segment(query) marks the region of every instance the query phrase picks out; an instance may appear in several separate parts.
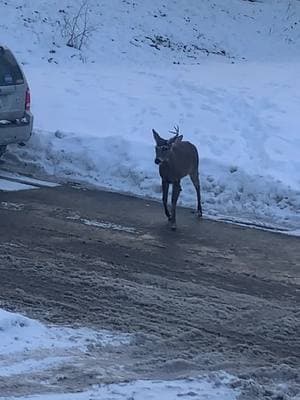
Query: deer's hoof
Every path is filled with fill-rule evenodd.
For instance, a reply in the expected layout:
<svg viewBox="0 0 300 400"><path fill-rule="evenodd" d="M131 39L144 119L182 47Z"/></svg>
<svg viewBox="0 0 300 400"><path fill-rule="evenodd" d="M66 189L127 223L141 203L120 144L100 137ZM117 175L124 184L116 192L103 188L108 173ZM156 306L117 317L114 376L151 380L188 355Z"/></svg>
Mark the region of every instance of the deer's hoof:
<svg viewBox="0 0 300 400"><path fill-rule="evenodd" d="M169 218L169 226L171 229L171 230L175 231L177 227L176 223L177 222L171 219L173 218Z"/></svg>
<svg viewBox="0 0 300 400"><path fill-rule="evenodd" d="M176 223L174 222L173 221L170 225L172 231L176 231L177 227Z"/></svg>
<svg viewBox="0 0 300 400"><path fill-rule="evenodd" d="M197 216L195 217L201 218L202 216L202 212L198 210L191 210L190 212L195 215Z"/></svg>

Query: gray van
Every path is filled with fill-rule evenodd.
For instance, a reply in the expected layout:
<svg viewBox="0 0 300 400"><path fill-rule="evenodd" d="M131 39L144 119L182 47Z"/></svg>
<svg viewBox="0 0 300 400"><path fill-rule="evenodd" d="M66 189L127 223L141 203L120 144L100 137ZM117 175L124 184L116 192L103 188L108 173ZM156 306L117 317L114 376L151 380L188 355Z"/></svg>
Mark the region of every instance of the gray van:
<svg viewBox="0 0 300 400"><path fill-rule="evenodd" d="M0 45L0 158L4 153L8 144L24 144L30 137L32 133L33 121L33 117L30 111L30 94L29 87L23 72L12 53L7 47Z"/></svg>

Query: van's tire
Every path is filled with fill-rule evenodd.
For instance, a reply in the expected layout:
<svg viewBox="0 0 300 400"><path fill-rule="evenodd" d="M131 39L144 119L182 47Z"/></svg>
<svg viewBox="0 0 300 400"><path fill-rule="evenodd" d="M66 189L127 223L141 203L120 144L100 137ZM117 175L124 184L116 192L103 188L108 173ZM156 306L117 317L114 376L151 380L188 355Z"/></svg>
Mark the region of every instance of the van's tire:
<svg viewBox="0 0 300 400"><path fill-rule="evenodd" d="M3 156L6 151L7 146L5 145L0 145L0 158Z"/></svg>

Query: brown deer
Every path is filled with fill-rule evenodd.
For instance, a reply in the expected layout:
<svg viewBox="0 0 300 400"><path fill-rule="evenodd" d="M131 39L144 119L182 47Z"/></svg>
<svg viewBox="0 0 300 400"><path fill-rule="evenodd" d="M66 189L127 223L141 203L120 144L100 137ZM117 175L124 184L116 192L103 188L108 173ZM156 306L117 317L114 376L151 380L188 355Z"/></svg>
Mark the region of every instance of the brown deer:
<svg viewBox="0 0 300 400"><path fill-rule="evenodd" d="M154 129L152 130L154 139L156 143L156 154L155 163L159 165L159 171L162 181L163 202L165 213L169 221L170 221L172 230L176 230L176 205L181 189L180 181L184 177L189 175L196 190L197 196L197 213L198 217L202 217L202 213L199 176L198 168L199 166L199 158L197 148L191 143L187 141L182 141L184 135L179 135L179 127L175 125L175 131L169 131L176 135L168 140L162 138ZM169 185L173 184L172 197L172 202L171 215L168 208L168 199Z"/></svg>

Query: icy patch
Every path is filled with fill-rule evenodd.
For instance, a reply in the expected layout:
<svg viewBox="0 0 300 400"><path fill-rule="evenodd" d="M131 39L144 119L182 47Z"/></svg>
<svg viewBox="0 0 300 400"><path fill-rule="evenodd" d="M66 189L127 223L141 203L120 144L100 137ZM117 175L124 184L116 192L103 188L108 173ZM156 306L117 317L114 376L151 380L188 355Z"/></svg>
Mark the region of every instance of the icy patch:
<svg viewBox="0 0 300 400"><path fill-rule="evenodd" d="M233 400L238 399L239 391L231 389L227 385L229 377L225 376L223 377L208 378L173 380L175 381L152 381L142 380L119 384L103 385L96 387L89 391L81 393L59 394L48 394L37 396L22 397L14 398L12 397L0 398L0 400L12 400L16 399L21 400L96 400L100 399L121 400L126 400L130 399L139 400L172 400L177 399L188 400L192 399L203 400Z"/></svg>
<svg viewBox="0 0 300 400"><path fill-rule="evenodd" d="M57 183L41 180L22 175L15 173L7 172L9 171L0 170L0 179L6 179L19 183L28 185L47 187L55 187L59 186Z"/></svg>
<svg viewBox="0 0 300 400"><path fill-rule="evenodd" d="M137 233L136 229L132 227L128 227L117 224L110 222L91 220L85 219L77 215L75 216L71 216L67 217L67 219L74 220L89 226L92 226L104 229L106 229L118 231L130 233Z"/></svg>
<svg viewBox="0 0 300 400"><path fill-rule="evenodd" d="M55 187L59 185L56 183L45 181L40 180L21 175L17 173L12 173L4 170L0 170L0 191L13 191L26 190L35 189L41 187Z"/></svg>
<svg viewBox="0 0 300 400"><path fill-rule="evenodd" d="M36 189L36 187L30 185L12 181L1 179L0 180L0 191L16 191L23 190Z"/></svg>

